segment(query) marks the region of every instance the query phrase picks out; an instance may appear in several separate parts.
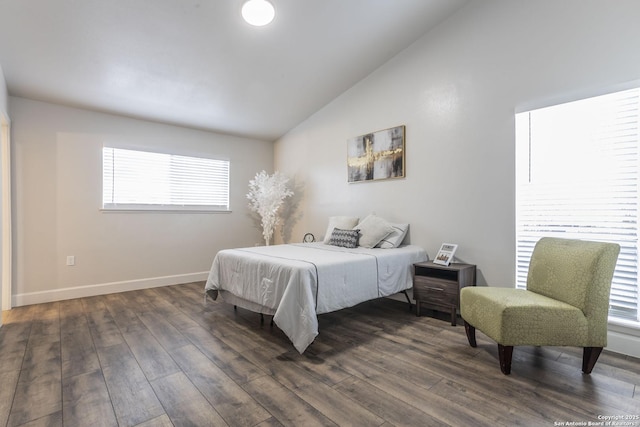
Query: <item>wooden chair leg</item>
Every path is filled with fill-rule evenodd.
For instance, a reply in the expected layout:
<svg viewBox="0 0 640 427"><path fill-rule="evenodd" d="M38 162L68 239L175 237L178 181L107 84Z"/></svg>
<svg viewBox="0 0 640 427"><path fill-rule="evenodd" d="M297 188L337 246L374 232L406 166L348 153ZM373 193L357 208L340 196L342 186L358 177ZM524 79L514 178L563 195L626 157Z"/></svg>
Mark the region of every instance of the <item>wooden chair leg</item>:
<svg viewBox="0 0 640 427"><path fill-rule="evenodd" d="M475 332L475 327L474 327L465 321L464 320L464 325L466 334L468 339L468 341L471 347L477 347Z"/></svg>
<svg viewBox="0 0 640 427"><path fill-rule="evenodd" d="M598 359L604 347L585 347L583 350L583 356L582 371L586 374L590 374Z"/></svg>
<svg viewBox="0 0 640 427"><path fill-rule="evenodd" d="M511 363L513 351L513 346L504 346L498 343L498 349L500 365L501 370L503 374L508 375L510 374L511 367Z"/></svg>

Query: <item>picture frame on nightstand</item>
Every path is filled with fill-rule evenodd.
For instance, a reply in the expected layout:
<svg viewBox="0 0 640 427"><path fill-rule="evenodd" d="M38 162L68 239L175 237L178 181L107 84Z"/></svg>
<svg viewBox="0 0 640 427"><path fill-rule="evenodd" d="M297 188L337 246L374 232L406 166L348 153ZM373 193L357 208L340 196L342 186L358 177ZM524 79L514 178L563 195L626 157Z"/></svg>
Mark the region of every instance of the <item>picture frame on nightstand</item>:
<svg viewBox="0 0 640 427"><path fill-rule="evenodd" d="M457 249L458 245L450 243L442 243L441 247L433 261L436 264L447 266L453 261L454 255Z"/></svg>

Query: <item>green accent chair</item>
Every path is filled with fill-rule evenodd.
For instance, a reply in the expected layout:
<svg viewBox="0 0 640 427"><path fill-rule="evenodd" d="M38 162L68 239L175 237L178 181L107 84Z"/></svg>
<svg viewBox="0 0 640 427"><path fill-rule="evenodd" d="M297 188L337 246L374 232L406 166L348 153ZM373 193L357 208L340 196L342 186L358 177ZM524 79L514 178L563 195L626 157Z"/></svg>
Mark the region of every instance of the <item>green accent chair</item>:
<svg viewBox="0 0 640 427"><path fill-rule="evenodd" d="M518 345L539 346L570 346L583 347L582 371L587 375L591 372L602 350L607 344L607 324L611 283L620 248L618 244L544 237L535 246L531 259L527 279L527 290L508 288L486 287L464 287L460 296L461 312L469 344L476 348L475 329L479 330L498 343L498 351L501 370L506 376L510 373L513 347Z"/></svg>

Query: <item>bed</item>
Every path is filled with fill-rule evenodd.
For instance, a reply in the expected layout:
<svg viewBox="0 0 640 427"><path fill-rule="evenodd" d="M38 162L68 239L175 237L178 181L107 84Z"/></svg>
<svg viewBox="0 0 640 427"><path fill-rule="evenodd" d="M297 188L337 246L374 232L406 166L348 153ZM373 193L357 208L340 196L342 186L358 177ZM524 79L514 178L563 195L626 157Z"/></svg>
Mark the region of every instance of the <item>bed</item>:
<svg viewBox="0 0 640 427"><path fill-rule="evenodd" d="M256 312L274 316L273 321L289 338L298 352L303 353L319 333L317 315L351 307L362 302L403 292L412 287L412 264L427 260L427 253L419 246L405 245L390 249L358 247L348 248L318 242L312 243L289 244L222 250L215 256L205 287L206 295L214 299L220 297L224 302Z"/></svg>

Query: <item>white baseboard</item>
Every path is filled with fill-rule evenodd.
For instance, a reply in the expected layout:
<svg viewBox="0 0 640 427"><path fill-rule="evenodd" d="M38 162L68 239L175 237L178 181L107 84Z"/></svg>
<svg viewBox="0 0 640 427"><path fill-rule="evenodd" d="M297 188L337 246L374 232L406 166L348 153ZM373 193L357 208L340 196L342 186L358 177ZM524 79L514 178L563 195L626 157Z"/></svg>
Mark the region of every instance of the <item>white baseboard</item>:
<svg viewBox="0 0 640 427"><path fill-rule="evenodd" d="M203 272L133 280L81 286L58 289L38 292L26 293L13 295L12 302L13 307L50 302L115 293L157 287L201 281L205 281L207 279L209 272Z"/></svg>

